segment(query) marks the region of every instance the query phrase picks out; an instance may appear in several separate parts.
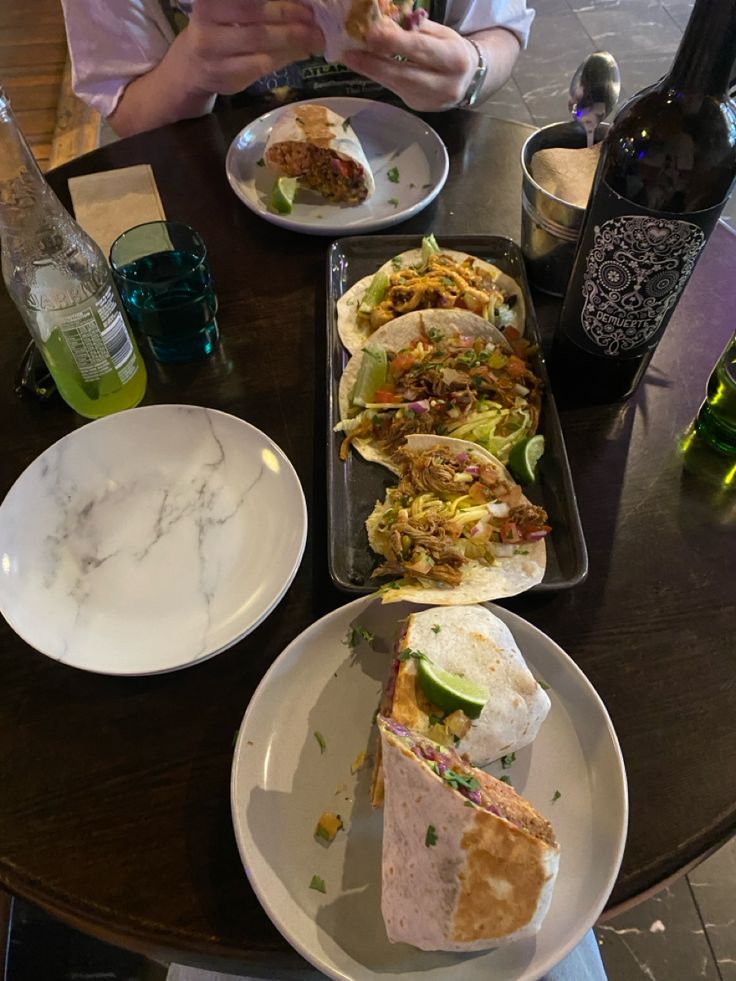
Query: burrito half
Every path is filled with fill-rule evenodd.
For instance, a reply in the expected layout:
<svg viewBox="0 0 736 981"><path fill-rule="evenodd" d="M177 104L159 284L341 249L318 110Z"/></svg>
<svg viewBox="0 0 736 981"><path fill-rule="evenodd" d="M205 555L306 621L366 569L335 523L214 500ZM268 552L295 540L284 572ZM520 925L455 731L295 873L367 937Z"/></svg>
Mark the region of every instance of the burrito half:
<svg viewBox="0 0 736 981"><path fill-rule="evenodd" d="M396 645L396 652L382 707L382 714L444 745L453 747L475 765L482 766L524 747L535 739L550 707L550 700L527 666L510 630L500 619L482 605L429 608L410 615ZM488 689L488 699L479 715L472 719L460 708L439 706L431 701L432 691L424 691L417 657L400 657L404 651L418 652L441 669Z"/></svg>
<svg viewBox="0 0 736 981"><path fill-rule="evenodd" d="M406 942L424 950L471 951L487 949L529 937L537 933L550 905L559 864L559 847L550 823L510 786L465 763L454 750L442 747L396 723L379 717L385 773L385 798L382 864L382 913L390 942Z"/></svg>
<svg viewBox="0 0 736 981"><path fill-rule="evenodd" d="M299 179L300 183L332 201L358 205L372 194L375 186L369 163L349 120L324 106L312 103L297 103L285 108L273 125L264 153L264 162L275 174Z"/></svg>

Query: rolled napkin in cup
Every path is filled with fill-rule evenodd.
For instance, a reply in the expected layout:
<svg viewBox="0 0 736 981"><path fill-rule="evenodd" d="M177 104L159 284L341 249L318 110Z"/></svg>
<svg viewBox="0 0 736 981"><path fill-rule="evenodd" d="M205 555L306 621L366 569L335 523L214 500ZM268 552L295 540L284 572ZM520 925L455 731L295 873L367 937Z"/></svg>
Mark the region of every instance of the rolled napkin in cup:
<svg viewBox="0 0 736 981"><path fill-rule="evenodd" d="M298 178L301 183L332 201L358 205L373 193L375 185L369 163L348 118L343 117L324 106L312 103L299 103L285 108L273 126L264 151L264 162L276 175Z"/></svg>
<svg viewBox="0 0 736 981"><path fill-rule="evenodd" d="M324 58L329 62L337 61L346 50L362 47L366 36L372 24L381 18L388 18L398 23L405 29L414 29L426 18L426 11L421 8L414 9L413 0L305 0L314 12L315 19L325 38Z"/></svg>
<svg viewBox="0 0 736 981"><path fill-rule="evenodd" d="M544 190L565 201L580 208L586 208L600 154L600 142L589 148L573 148L553 147L539 150L533 156L531 162L531 173L533 178Z"/></svg>

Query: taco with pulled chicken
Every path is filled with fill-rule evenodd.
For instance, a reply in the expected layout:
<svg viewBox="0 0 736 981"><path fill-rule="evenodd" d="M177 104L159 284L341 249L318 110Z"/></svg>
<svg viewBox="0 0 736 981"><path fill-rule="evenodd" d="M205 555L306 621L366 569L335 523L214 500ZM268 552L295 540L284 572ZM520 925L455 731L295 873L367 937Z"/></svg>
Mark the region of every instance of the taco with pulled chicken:
<svg viewBox="0 0 736 981"><path fill-rule="evenodd" d="M406 600L429 605L453 605L483 602L523 592L542 580L546 562L545 537L550 530L544 509L529 502L501 462L485 450L468 441L430 435L409 435L395 457L402 473L397 485L388 488L383 502L379 501L366 522L369 545L383 560L373 573L374 577L391 576L394 581L381 588L382 603Z"/></svg>
<svg viewBox="0 0 736 981"><path fill-rule="evenodd" d="M337 322L340 339L352 355L361 349L378 328L404 314L423 309L455 309L473 312L501 330L511 325L523 336L526 315L523 295L519 284L496 266L483 260L455 250L441 249L432 235L422 240L422 247L399 254L383 265L374 276L361 279L337 300Z"/></svg>
<svg viewBox="0 0 736 981"><path fill-rule="evenodd" d="M398 473L393 455L409 433L432 433L465 439L479 444L505 463L513 446L536 433L540 414L542 383L529 364L529 345L509 327L505 336L484 318L463 309L415 311L398 318L377 329L364 349L353 355L344 370L339 387L340 422L335 430L346 433L339 454L345 460L352 444L366 459L383 464Z"/></svg>
<svg viewBox="0 0 736 981"><path fill-rule="evenodd" d="M354 205L362 202L374 192L375 184L371 169L360 142L349 121L326 106L308 102L302 102L285 107L274 123L267 141L263 159L267 167L277 175L298 179L300 184L320 194L329 200Z"/></svg>
<svg viewBox="0 0 736 981"><path fill-rule="evenodd" d="M382 913L390 942L406 942L424 950L465 951L482 950L530 937L537 933L548 910L558 872L560 850L552 825L510 786L467 764L453 749L439 745L393 721L378 716L385 775L385 796L382 862Z"/></svg>

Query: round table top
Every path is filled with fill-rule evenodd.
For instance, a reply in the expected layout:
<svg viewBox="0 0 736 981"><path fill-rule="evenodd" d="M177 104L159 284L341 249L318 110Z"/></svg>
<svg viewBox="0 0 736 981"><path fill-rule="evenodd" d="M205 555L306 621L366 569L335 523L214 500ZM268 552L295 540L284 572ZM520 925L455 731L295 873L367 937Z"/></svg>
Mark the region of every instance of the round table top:
<svg viewBox="0 0 736 981"><path fill-rule="evenodd" d="M210 406L246 419L272 437L290 457L306 493L310 522L307 550L294 583L277 610L251 635L219 656L182 672L143 678L113 678L80 672L37 654L0 622L3 680L0 708L0 884L85 929L131 948L213 967L277 969L283 973L302 963L267 919L246 879L234 840L228 799L233 739L251 695L268 666L301 629L350 598L332 588L327 570L324 488L325 426L325 257L328 240L274 228L241 206L226 182L223 159L235 133L258 112L253 108L230 111L161 129L102 148L54 172L50 182L68 205L68 177L139 163L151 163L167 215L193 225L207 240L220 303L221 352L205 363L163 368L150 361L146 402L182 402ZM731 333L736 237L720 225L709 244L637 394L626 404L560 412L590 558L588 580L573 589L514 598L506 604L551 635L584 670L606 703L619 736L628 772L631 811L628 842L611 904L632 900L708 853L736 829L732 760L736 757L736 691L733 662L736 503L683 474L675 443L702 400L706 378ZM467 112L427 117L448 145L451 172L446 188L428 209L393 232L518 235L520 220L520 148L531 128ZM28 339L19 316L4 293L0 294L0 320L3 324L0 483L2 495L34 457L83 421L60 403L46 406L14 397L11 380ZM558 309L557 301L539 296L538 319L548 336Z"/></svg>

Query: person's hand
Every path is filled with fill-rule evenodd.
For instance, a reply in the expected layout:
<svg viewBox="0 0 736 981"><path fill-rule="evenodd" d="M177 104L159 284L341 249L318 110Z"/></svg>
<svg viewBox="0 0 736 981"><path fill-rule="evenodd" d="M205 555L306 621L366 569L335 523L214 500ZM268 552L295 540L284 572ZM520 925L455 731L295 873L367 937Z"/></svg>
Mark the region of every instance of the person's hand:
<svg viewBox="0 0 736 981"><path fill-rule="evenodd" d="M284 66L322 50L325 41L321 32L315 25L311 10L297 0L197 0L187 28L177 39L180 54L185 62L187 82L192 89L202 93L227 95L240 92L261 77Z"/></svg>
<svg viewBox="0 0 736 981"><path fill-rule="evenodd" d="M381 19L373 25L366 38L366 50L352 50L344 52L341 61L351 69L370 78L396 93L411 108L418 111L434 111L453 107L464 97L478 64L478 56L472 44L451 28L426 20L415 30L405 30L389 19Z"/></svg>

